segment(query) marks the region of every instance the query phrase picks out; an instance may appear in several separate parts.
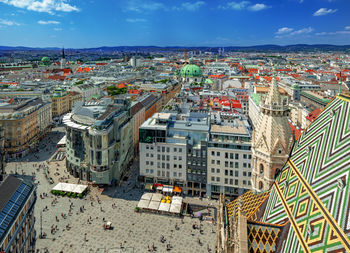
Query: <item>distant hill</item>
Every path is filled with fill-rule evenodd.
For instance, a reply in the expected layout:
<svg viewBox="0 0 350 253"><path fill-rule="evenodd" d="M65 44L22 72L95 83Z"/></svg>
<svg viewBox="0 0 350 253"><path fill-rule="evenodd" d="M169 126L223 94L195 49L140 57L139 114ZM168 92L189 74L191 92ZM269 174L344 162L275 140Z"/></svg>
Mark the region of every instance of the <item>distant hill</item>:
<svg viewBox="0 0 350 253"><path fill-rule="evenodd" d="M107 46L92 48L88 48L74 49L66 48L69 50L87 52L98 52L135 51L179 51L184 49L193 50L211 51L214 52L218 51L219 48L223 48L227 51L234 51L257 52L282 52L305 51L346 51L350 50L350 45L341 45L319 44L315 44L311 45L307 44L299 44L282 46L278 45L268 44L267 45L245 46L237 46L215 47L187 47L175 46L169 47L147 46L113 46L109 47ZM51 47L41 48L25 47L19 46L15 47L5 46L0 46L0 51L43 51L47 50L48 51L61 50L61 48Z"/></svg>

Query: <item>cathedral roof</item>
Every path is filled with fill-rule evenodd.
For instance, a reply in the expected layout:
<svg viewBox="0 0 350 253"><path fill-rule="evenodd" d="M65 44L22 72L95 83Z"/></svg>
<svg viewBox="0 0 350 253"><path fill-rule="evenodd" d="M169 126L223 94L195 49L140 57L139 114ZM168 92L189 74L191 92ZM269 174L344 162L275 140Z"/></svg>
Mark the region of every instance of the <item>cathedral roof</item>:
<svg viewBox="0 0 350 253"><path fill-rule="evenodd" d="M266 250L265 246L271 248L265 241L263 236L248 237L248 245L264 245L266 252L350 252L350 159L350 97L340 95L333 98L320 114L304 131L295 143L287 162L276 176L276 179L263 203L259 202L255 207L254 212L247 215L248 225L255 224L255 230L260 229L262 235L269 225L274 226L281 229L279 239L274 242L276 251ZM227 204L227 210L232 209L232 205L237 205L238 201L234 200L236 204ZM258 252L258 248L251 247L251 252ZM248 231L253 229L252 225Z"/></svg>

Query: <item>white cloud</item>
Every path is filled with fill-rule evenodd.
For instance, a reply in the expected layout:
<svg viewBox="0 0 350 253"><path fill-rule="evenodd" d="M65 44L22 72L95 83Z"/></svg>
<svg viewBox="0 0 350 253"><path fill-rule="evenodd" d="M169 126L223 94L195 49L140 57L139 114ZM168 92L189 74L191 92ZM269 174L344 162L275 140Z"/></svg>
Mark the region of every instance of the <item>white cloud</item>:
<svg viewBox="0 0 350 253"><path fill-rule="evenodd" d="M131 23L142 22L147 22L147 20L146 19L138 18L127 18L126 21Z"/></svg>
<svg viewBox="0 0 350 253"><path fill-rule="evenodd" d="M240 2L228 2L225 6L219 5L218 8L221 9L225 9L223 10L229 9L238 10L242 10L246 8L249 4L251 2L247 1L242 1Z"/></svg>
<svg viewBox="0 0 350 253"><path fill-rule="evenodd" d="M182 5L181 5L183 9L190 11L194 11L198 9L206 3L203 1L198 1L193 3L189 2L182 3Z"/></svg>
<svg viewBox="0 0 350 253"><path fill-rule="evenodd" d="M293 31L294 29L293 28L283 27L281 29L280 27L276 33L277 34L285 34Z"/></svg>
<svg viewBox="0 0 350 253"><path fill-rule="evenodd" d="M138 12L149 11L164 10L168 9L164 6L164 4L156 2L147 2L135 0L129 0L124 10L127 11L133 11Z"/></svg>
<svg viewBox="0 0 350 253"><path fill-rule="evenodd" d="M264 4L260 3L259 3L252 5L250 5L250 1L242 1L240 2L229 2L225 5L220 5L219 4L218 9L227 10L231 9L234 10L244 10L246 9L252 11L258 11L269 8L270 7Z"/></svg>
<svg viewBox="0 0 350 253"><path fill-rule="evenodd" d="M319 36L328 35L333 35L344 34L342 35L346 34L344 35L350 34L350 31L348 30L342 30L344 31L329 32L320 32L315 34Z"/></svg>
<svg viewBox="0 0 350 253"><path fill-rule="evenodd" d="M20 24L18 23L13 21L2 19L0 19L0 25L12 26L16 26L14 25L19 26Z"/></svg>
<svg viewBox="0 0 350 253"><path fill-rule="evenodd" d="M324 8L320 8L320 9L316 11L313 15L314 16L321 16L334 13L338 10L336 9L330 9Z"/></svg>
<svg viewBox="0 0 350 253"><path fill-rule="evenodd" d="M263 10L269 8L267 5L259 3L256 4L249 7L249 10L254 11L258 11Z"/></svg>
<svg viewBox="0 0 350 253"><path fill-rule="evenodd" d="M319 36L328 35L328 33L326 32L318 32L320 33L315 33L315 35Z"/></svg>
<svg viewBox="0 0 350 253"><path fill-rule="evenodd" d="M299 30L293 31L295 32L290 33L290 35L295 35L304 34L311 33L314 29L310 27L306 28L304 28Z"/></svg>
<svg viewBox="0 0 350 253"><path fill-rule="evenodd" d="M68 4L66 0L0 0L0 2L19 8L40 12L44 12L52 14L56 11L69 12L75 11L79 11L79 9L75 6Z"/></svg>
<svg viewBox="0 0 350 253"><path fill-rule="evenodd" d="M58 21L49 20L47 21L40 20L39 19L38 24L44 25L55 24L56 25L61 23Z"/></svg>
<svg viewBox="0 0 350 253"><path fill-rule="evenodd" d="M55 31L62 31L62 28L54 28Z"/></svg>
<svg viewBox="0 0 350 253"><path fill-rule="evenodd" d="M350 26L346 26L345 29L346 30L350 30Z"/></svg>

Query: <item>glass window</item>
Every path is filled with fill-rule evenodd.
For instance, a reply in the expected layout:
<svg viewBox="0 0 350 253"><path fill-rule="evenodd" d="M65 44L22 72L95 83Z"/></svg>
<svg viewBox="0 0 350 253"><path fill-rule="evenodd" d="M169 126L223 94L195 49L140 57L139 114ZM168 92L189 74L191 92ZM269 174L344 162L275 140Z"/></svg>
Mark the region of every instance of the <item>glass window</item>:
<svg viewBox="0 0 350 253"><path fill-rule="evenodd" d="M179 173L179 177L182 177L182 173Z"/></svg>
<svg viewBox="0 0 350 253"><path fill-rule="evenodd" d="M177 148L174 148L173 151L176 152L177 152Z"/></svg>
<svg viewBox="0 0 350 253"><path fill-rule="evenodd" d="M175 177L177 177L177 172L174 172L173 175Z"/></svg>
<svg viewBox="0 0 350 253"><path fill-rule="evenodd" d="M166 168L169 169L170 169L170 164L168 163L166 163Z"/></svg>
<svg viewBox="0 0 350 253"><path fill-rule="evenodd" d="M165 155L162 155L162 161L165 161Z"/></svg>
<svg viewBox="0 0 350 253"><path fill-rule="evenodd" d="M251 181L248 181L248 185L251 185Z"/></svg>
<svg viewBox="0 0 350 253"><path fill-rule="evenodd" d="M243 171L243 176L247 176L247 172L245 171Z"/></svg>
<svg viewBox="0 0 350 253"><path fill-rule="evenodd" d="M230 170L230 176L233 176L233 170Z"/></svg>
<svg viewBox="0 0 350 253"><path fill-rule="evenodd" d="M215 173L215 168L211 168L211 172L214 173Z"/></svg>
<svg viewBox="0 0 350 253"><path fill-rule="evenodd" d="M230 179L230 185L233 185L233 179Z"/></svg>
<svg viewBox="0 0 350 253"><path fill-rule="evenodd" d="M239 154L236 153L235 155L235 159L238 160L239 158Z"/></svg>
<svg viewBox="0 0 350 253"><path fill-rule="evenodd" d="M238 181L239 180L235 179L235 185L238 185Z"/></svg>
<svg viewBox="0 0 350 253"><path fill-rule="evenodd" d="M159 160L161 159L161 155L159 153L157 156L158 161Z"/></svg>
<svg viewBox="0 0 350 253"><path fill-rule="evenodd" d="M152 170L151 168L150 173L153 174L154 172L153 168Z"/></svg>
<svg viewBox="0 0 350 253"><path fill-rule="evenodd" d="M149 146L147 144L146 147L147 151L149 148Z"/></svg>
<svg viewBox="0 0 350 253"><path fill-rule="evenodd" d="M211 164L215 164L215 160L211 160Z"/></svg>
<svg viewBox="0 0 350 253"><path fill-rule="evenodd" d="M169 161L170 160L170 156L168 154L166 157L166 161Z"/></svg>
<svg viewBox="0 0 350 253"><path fill-rule="evenodd" d="M247 159L247 154L243 154L243 159Z"/></svg>
<svg viewBox="0 0 350 253"><path fill-rule="evenodd" d="M182 148L179 148L179 152L182 152Z"/></svg>
<svg viewBox="0 0 350 253"><path fill-rule="evenodd" d="M218 169L217 168L216 173L220 173L220 169Z"/></svg>
<svg viewBox="0 0 350 253"><path fill-rule="evenodd" d="M248 155L248 158L251 159L253 157L250 155Z"/></svg>
<svg viewBox="0 0 350 253"><path fill-rule="evenodd" d="M160 175L160 171L157 171L157 175L159 178Z"/></svg>
<svg viewBox="0 0 350 253"><path fill-rule="evenodd" d="M220 160L217 160L217 165L220 165Z"/></svg>
<svg viewBox="0 0 350 253"><path fill-rule="evenodd" d="M228 184L228 178L225 178L225 184Z"/></svg>
<svg viewBox="0 0 350 253"><path fill-rule="evenodd" d="M166 149L166 152L170 153L168 152L170 152L170 148L168 146Z"/></svg>
<svg viewBox="0 0 350 253"><path fill-rule="evenodd" d="M239 171L235 171L235 177L239 177Z"/></svg>
<svg viewBox="0 0 350 253"><path fill-rule="evenodd" d="M179 155L178 160L182 160L182 156L180 156Z"/></svg>
<svg viewBox="0 0 350 253"><path fill-rule="evenodd" d="M225 152L225 158L228 159L228 152Z"/></svg>
<svg viewBox="0 0 350 253"><path fill-rule="evenodd" d="M225 167L228 167L228 161L225 161Z"/></svg>
<svg viewBox="0 0 350 253"><path fill-rule="evenodd" d="M160 152L161 151L160 146L157 146L157 152Z"/></svg>
<svg viewBox="0 0 350 253"><path fill-rule="evenodd" d="M146 169L146 173L149 173L149 169Z"/></svg>
<svg viewBox="0 0 350 253"><path fill-rule="evenodd" d="M237 162L235 162L235 168L239 168L239 163Z"/></svg>
<svg viewBox="0 0 350 253"><path fill-rule="evenodd" d="M157 168L160 168L160 162L157 162Z"/></svg>
<svg viewBox="0 0 350 253"><path fill-rule="evenodd" d="M150 165L153 166L154 164L153 160L152 162L151 160Z"/></svg>
<svg viewBox="0 0 350 253"><path fill-rule="evenodd" d="M230 159L233 159L233 153L230 153Z"/></svg>
<svg viewBox="0 0 350 253"><path fill-rule="evenodd" d="M162 147L162 152L165 152L165 147Z"/></svg>
<svg viewBox="0 0 350 253"><path fill-rule="evenodd" d="M146 165L149 165L149 161L146 161Z"/></svg>
<svg viewBox="0 0 350 253"><path fill-rule="evenodd" d="M217 177L216 180L218 182L220 182L220 177Z"/></svg>
<svg viewBox="0 0 350 253"><path fill-rule="evenodd" d="M248 172L248 176L251 177L251 172Z"/></svg>
<svg viewBox="0 0 350 253"><path fill-rule="evenodd" d="M243 163L243 168L247 168L247 163Z"/></svg>
<svg viewBox="0 0 350 253"><path fill-rule="evenodd" d="M211 177L211 181L215 181L215 177Z"/></svg>
<svg viewBox="0 0 350 253"><path fill-rule="evenodd" d="M146 157L149 157L149 153L146 153Z"/></svg>
<svg viewBox="0 0 350 253"><path fill-rule="evenodd" d="M243 185L246 185L247 184L246 180L243 180Z"/></svg>
<svg viewBox="0 0 350 253"><path fill-rule="evenodd" d="M215 156L215 152L213 151L211 151L211 155L214 156Z"/></svg>
<svg viewBox="0 0 350 253"><path fill-rule="evenodd" d="M228 176L228 170L225 170L225 176Z"/></svg>
<svg viewBox="0 0 350 253"><path fill-rule="evenodd" d="M165 163L162 163L162 167L164 170L165 167Z"/></svg>
<svg viewBox="0 0 350 253"><path fill-rule="evenodd" d="M177 156L175 156L174 155L173 160L177 160Z"/></svg>
<svg viewBox="0 0 350 253"><path fill-rule="evenodd" d="M179 164L179 169L182 169L182 164Z"/></svg>
<svg viewBox="0 0 350 253"><path fill-rule="evenodd" d="M220 152L217 152L217 156L220 156Z"/></svg>
<svg viewBox="0 0 350 253"><path fill-rule="evenodd" d="M175 167L173 168L177 168L177 164L172 165Z"/></svg>

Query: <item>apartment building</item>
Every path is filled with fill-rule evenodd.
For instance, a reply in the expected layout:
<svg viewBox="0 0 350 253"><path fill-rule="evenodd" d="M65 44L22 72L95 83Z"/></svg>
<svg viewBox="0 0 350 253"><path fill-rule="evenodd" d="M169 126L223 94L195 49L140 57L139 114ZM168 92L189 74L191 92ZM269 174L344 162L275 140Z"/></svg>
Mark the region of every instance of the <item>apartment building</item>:
<svg viewBox="0 0 350 253"><path fill-rule="evenodd" d="M45 133L46 129L51 125L51 105L49 102L45 102L38 98L13 98L9 99L2 99L0 109L0 125L5 129L5 151L8 158L15 158L24 156L34 147L41 135Z"/></svg>
<svg viewBox="0 0 350 253"><path fill-rule="evenodd" d="M206 165L206 144L209 127L208 117L187 117L183 119L176 118L176 116L169 113L157 113L143 123L140 128L140 142L139 146L140 152L140 176L143 176L146 183L158 183L175 185L183 188L184 193L191 195L199 195L204 196L206 189L207 170Z"/></svg>
<svg viewBox="0 0 350 253"><path fill-rule="evenodd" d="M104 98L98 101L88 102L77 102L74 107L72 112L65 115L62 122L66 125L66 135L67 137L66 150L67 157L66 162L66 166L70 174L81 179L100 184L110 184L120 180L128 170L131 161L133 157L133 124L130 114L130 104L129 100Z"/></svg>
<svg viewBox="0 0 350 253"><path fill-rule="evenodd" d="M51 96L52 108L52 116L55 117L59 117L68 112L69 112L70 108L70 96L68 92L63 88L61 88L57 87L53 92Z"/></svg>
<svg viewBox="0 0 350 253"><path fill-rule="evenodd" d="M35 233L34 226L35 222L34 213L34 208L36 200L36 188L32 183L15 177L11 175L7 176L0 174L0 252L10 253L11 252L34 252L35 238Z"/></svg>
<svg viewBox="0 0 350 253"><path fill-rule="evenodd" d="M212 197L218 197L220 193L224 193L228 196L237 196L242 194L251 188L251 175L252 171L251 164L251 129L248 121L240 116L236 117L229 117L217 119L211 126L207 152L208 165L207 196Z"/></svg>

